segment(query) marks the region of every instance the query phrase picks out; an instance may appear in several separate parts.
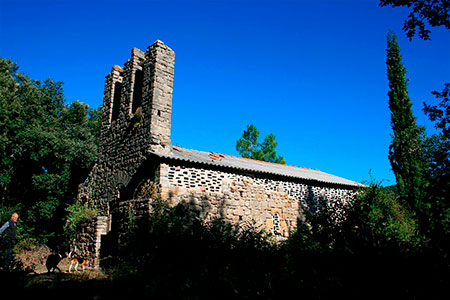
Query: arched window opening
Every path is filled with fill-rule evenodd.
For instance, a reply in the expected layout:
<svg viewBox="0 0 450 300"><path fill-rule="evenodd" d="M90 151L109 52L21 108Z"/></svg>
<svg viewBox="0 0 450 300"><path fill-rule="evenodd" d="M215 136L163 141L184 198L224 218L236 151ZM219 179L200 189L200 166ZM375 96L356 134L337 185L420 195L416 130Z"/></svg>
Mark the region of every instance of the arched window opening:
<svg viewBox="0 0 450 300"><path fill-rule="evenodd" d="M138 108L142 106L143 85L143 71L141 70L136 70L135 75L133 91L132 109L132 113L135 113Z"/></svg>
<svg viewBox="0 0 450 300"><path fill-rule="evenodd" d="M277 236L281 235L280 218L279 214L277 213L276 212L273 216L273 231L274 235L278 235Z"/></svg>
<svg viewBox="0 0 450 300"><path fill-rule="evenodd" d="M120 108L120 101L121 97L122 83L118 82L115 82L114 87L114 93L112 107L112 115L111 120L112 122L117 120L119 116Z"/></svg>

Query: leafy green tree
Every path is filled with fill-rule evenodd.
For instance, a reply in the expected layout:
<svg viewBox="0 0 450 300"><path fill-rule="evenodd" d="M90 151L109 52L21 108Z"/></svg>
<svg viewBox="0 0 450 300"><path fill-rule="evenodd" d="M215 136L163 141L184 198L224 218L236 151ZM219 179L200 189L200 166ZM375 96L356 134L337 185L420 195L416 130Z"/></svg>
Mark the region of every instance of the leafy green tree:
<svg viewBox="0 0 450 300"><path fill-rule="evenodd" d="M445 83L443 90L441 92L433 91L432 94L437 98L442 100L438 105L429 105L425 103L423 110L429 117L431 121L435 122L436 129L440 130L445 137L450 137L450 100L449 102L450 94L450 83Z"/></svg>
<svg viewBox="0 0 450 300"><path fill-rule="evenodd" d="M250 124L251 125L247 125L247 129L243 133L236 145L236 149L242 157L254 159L269 162L284 164L286 163L285 159L281 155L277 156L276 151L277 142L275 141L275 137L272 133L265 137L264 141L261 144L258 140L259 136L259 132L254 125Z"/></svg>
<svg viewBox="0 0 450 300"><path fill-rule="evenodd" d="M416 120L411 108L412 104L408 94L406 72L401 60L400 50L395 33L389 32L387 40L387 72L389 83L389 107L391 111L391 124L393 131L393 138L389 150L389 157L393 171L396 177L398 190L401 202L412 212L425 215L429 205L425 202L425 192L427 185L427 170L428 166L423 145L423 137L424 129L420 127L416 124Z"/></svg>
<svg viewBox="0 0 450 300"><path fill-rule="evenodd" d="M259 144L258 140L259 136L259 132L254 125L250 124L251 125L247 125L247 129L246 129L241 137L237 142L236 146L236 150L239 152L242 157L247 158L254 158L259 149Z"/></svg>
<svg viewBox="0 0 450 300"><path fill-rule="evenodd" d="M429 158L430 164L429 180L430 184L427 191L427 195L428 199L431 204L431 210L429 220L429 228L428 232L434 247L446 257L450 246L450 203L449 199L450 191L450 105L449 101L450 83L446 83L442 92L435 91L431 93L441 100L437 105L429 105L424 103L424 107L423 111L427 114L431 121L435 122L436 133L430 136L427 140L427 154Z"/></svg>
<svg viewBox="0 0 450 300"><path fill-rule="evenodd" d="M63 83L48 79L43 82L34 80L19 72L16 64L7 59L0 59L0 205L3 212L13 208L20 211L22 223L22 235L32 235L45 241L61 233L64 222L65 208L72 203L76 196L78 186L97 157L98 137L100 122L99 111L90 109L86 104L76 101L66 106L62 87Z"/></svg>
<svg viewBox="0 0 450 300"><path fill-rule="evenodd" d="M405 20L403 29L410 40L416 35L417 27L418 29L418 36L425 40L430 40L430 30L426 28L426 20L432 27L443 26L450 31L450 2L447 0L380 0L379 4L381 7L388 6L397 7L406 6L412 9L406 21Z"/></svg>
<svg viewBox="0 0 450 300"><path fill-rule="evenodd" d="M443 257L447 257L450 244L450 202L448 201L450 190L450 114L449 97L450 83L446 83L442 92L434 91L431 93L442 101L437 105L431 105L424 103L423 111L426 113L431 121L435 122L435 127L439 132L428 137L425 142L425 147L427 159L429 160L428 185L426 192L426 198L430 209L429 213L423 216L428 226L424 229L431 239L432 245L437 250L442 252ZM406 6L412 9L404 24L403 29L410 40L416 35L417 29L419 38L429 41L431 32L427 27L426 21L432 27L443 26L445 29L450 30L450 2L446 0L380 0L380 6L388 6L397 7Z"/></svg>
<svg viewBox="0 0 450 300"><path fill-rule="evenodd" d="M397 247L407 245L410 247L416 247L421 240L419 228L412 214L403 207L399 202L398 195L391 189L382 187L376 183L371 183L368 187L361 189L355 200L351 204L348 211L348 215L344 223L345 238L353 249L361 247L367 248L368 247L382 248L387 247Z"/></svg>

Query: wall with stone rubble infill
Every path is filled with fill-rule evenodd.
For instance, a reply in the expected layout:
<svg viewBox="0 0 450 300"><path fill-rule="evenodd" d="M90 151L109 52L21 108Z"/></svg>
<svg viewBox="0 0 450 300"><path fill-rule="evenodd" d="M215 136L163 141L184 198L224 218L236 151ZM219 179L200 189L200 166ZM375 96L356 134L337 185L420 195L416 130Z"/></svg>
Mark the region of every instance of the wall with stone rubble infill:
<svg viewBox="0 0 450 300"><path fill-rule="evenodd" d="M296 229L298 219L304 217L304 209L314 210L320 199L327 199L326 204L339 210L355 196L355 190L342 187L332 187L324 185L310 183L290 181L284 178L268 178L261 176L248 175L215 170L162 163L159 170L159 180L162 199L166 199L172 206L184 201L193 209L200 212L200 217L206 221L218 218L223 219L241 227L250 226L257 229L265 229L278 236L287 237ZM336 214L343 213L337 210Z"/></svg>

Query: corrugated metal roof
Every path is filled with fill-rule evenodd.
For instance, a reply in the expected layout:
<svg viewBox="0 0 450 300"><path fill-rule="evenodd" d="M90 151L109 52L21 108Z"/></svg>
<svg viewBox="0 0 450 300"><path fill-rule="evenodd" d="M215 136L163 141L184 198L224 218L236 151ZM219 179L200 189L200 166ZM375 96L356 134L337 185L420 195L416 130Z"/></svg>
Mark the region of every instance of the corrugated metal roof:
<svg viewBox="0 0 450 300"><path fill-rule="evenodd" d="M224 167L259 173L283 176L334 184L350 186L354 187L363 186L362 184L336 176L322 172L318 170L267 162L222 154L211 152L206 152L178 147L173 147L172 154L163 154L150 151L153 154L162 157L214 166Z"/></svg>

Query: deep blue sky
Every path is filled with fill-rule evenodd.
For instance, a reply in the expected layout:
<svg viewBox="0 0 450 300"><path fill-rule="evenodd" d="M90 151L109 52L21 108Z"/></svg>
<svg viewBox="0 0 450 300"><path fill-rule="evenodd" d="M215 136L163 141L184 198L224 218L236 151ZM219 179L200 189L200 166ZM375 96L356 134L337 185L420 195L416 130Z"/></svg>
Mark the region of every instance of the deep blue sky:
<svg viewBox="0 0 450 300"><path fill-rule="evenodd" d="M129 58L133 46L144 50L159 38L176 52L172 124L172 143L188 148L237 155L234 145L247 125L252 123L260 130L262 139L271 132L276 136L278 153L284 156L288 164L317 169L359 182L369 179L369 169L376 180L385 180L384 185L396 183L387 156L391 130L387 96L388 86L385 62L386 35L390 28L397 33L409 81L409 90L419 125L426 125L431 132L432 126L421 111L423 101L434 102L431 90L441 90L450 79L450 33L440 28L432 28L432 41L408 40L401 29L409 11L402 8L379 8L377 0L304 0L292 1L274 0L145 1L25 0L0 0L0 55L18 63L21 71L34 79L43 80L49 77L63 82L67 103L79 100L95 108L102 104L104 78L115 64L122 65Z"/></svg>

